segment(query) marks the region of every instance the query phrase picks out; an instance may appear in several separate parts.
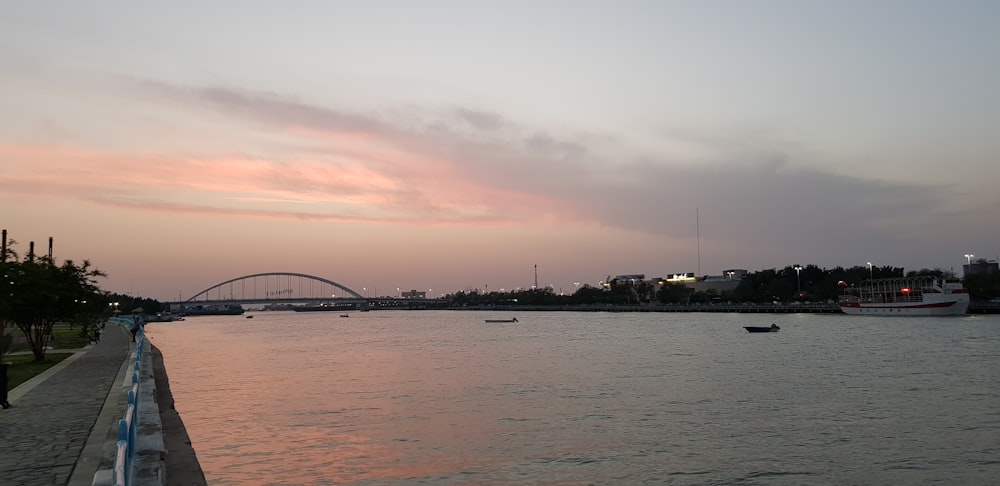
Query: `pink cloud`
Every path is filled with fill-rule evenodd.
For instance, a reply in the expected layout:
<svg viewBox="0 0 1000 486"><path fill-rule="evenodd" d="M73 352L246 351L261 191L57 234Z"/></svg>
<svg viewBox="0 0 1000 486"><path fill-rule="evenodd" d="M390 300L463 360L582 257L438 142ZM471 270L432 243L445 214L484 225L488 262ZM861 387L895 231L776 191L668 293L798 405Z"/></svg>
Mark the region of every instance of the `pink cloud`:
<svg viewBox="0 0 1000 486"><path fill-rule="evenodd" d="M30 198L80 199L122 208L200 214L208 213L255 217L342 220L496 223L527 215L511 213L511 201L536 199L466 180L452 170L453 163L397 149L376 137L360 137L331 133L310 138L339 147L334 155L306 154L280 162L245 157L154 154L130 154L75 147L13 144L0 144L0 159L19 161L1 166L4 176L0 186L9 194L21 193Z"/></svg>

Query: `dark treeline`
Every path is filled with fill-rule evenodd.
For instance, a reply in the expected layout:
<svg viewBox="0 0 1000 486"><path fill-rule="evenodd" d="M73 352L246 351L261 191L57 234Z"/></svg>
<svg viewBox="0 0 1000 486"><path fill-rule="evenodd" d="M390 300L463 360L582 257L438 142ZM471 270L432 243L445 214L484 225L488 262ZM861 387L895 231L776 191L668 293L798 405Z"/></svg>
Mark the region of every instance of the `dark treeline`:
<svg viewBox="0 0 1000 486"><path fill-rule="evenodd" d="M814 265L797 266L793 265L780 269L769 269L747 274L733 290L700 290L678 283L654 284L642 281L613 281L603 288L584 285L572 294L558 294L551 288L536 288L505 292L462 291L448 296L453 306L540 305L585 305L696 304L706 304L718 302L745 303L834 302L845 287L870 279L926 276L953 277L952 272L936 269L926 269L906 272L900 267L857 266L849 268L824 269ZM970 275L965 281L974 300L987 300L1000 297L1000 274Z"/></svg>
<svg viewBox="0 0 1000 486"><path fill-rule="evenodd" d="M38 257L30 253L22 259L10 248L12 241L4 243L0 261L0 337L0 359L11 345L12 337L8 332L11 326L21 332L32 351L36 362L43 361L55 324L62 323L81 328L81 336L87 335L108 317L107 295L97 287L97 279L104 277L103 272L93 268L87 260L79 264L69 259L60 264L50 256Z"/></svg>
<svg viewBox="0 0 1000 486"><path fill-rule="evenodd" d="M115 315L136 313L143 314L156 314L162 312L164 306L159 301L148 298L136 297L126 294L111 293L106 296L108 303L110 313Z"/></svg>
<svg viewBox="0 0 1000 486"><path fill-rule="evenodd" d="M16 242L8 239L5 229L0 239L0 360L11 346L15 329L20 332L31 349L36 361L43 361L56 324L65 324L78 329L81 337L97 336L100 328L109 316L121 313L154 313L160 311L161 304L154 300L109 293L100 289L98 282L106 275L86 260L79 264L70 259L58 263L51 255L51 239L49 255L35 255L33 242L26 255L20 255L14 249Z"/></svg>

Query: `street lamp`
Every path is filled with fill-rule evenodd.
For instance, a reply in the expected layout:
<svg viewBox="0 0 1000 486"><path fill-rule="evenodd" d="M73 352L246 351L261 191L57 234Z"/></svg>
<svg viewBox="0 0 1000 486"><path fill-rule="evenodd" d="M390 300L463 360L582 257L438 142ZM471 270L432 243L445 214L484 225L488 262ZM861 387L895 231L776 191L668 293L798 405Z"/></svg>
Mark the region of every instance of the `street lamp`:
<svg viewBox="0 0 1000 486"><path fill-rule="evenodd" d="M967 264L970 265L971 265L971 258L972 258L976 255L972 254L966 254L964 255L967 259Z"/></svg>
<svg viewBox="0 0 1000 486"><path fill-rule="evenodd" d="M794 268L796 270L797 274L797 284L798 292L801 296L800 270L801 272L802 268L800 265L795 265Z"/></svg>
<svg viewBox="0 0 1000 486"><path fill-rule="evenodd" d="M870 279L873 279L873 273L872 266L872 262L868 261L867 264L869 268L870 274Z"/></svg>

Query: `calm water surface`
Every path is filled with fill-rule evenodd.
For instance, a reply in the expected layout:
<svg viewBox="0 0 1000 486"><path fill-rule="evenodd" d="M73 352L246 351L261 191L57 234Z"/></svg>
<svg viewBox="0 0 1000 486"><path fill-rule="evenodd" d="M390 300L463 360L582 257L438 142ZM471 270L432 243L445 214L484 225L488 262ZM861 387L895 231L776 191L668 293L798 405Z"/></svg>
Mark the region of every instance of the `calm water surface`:
<svg viewBox="0 0 1000 486"><path fill-rule="evenodd" d="M376 311L340 318L338 313L257 312L252 320L238 316L198 317L175 323L150 323L146 333L164 355L175 400L210 484L664 484L892 484L909 483L1000 484L1000 315L947 318L887 318L833 315L770 315L679 313L504 313L437 311ZM774 323L782 327L779 333L749 334L741 326ZM483 319L515 317L520 323L486 325Z"/></svg>

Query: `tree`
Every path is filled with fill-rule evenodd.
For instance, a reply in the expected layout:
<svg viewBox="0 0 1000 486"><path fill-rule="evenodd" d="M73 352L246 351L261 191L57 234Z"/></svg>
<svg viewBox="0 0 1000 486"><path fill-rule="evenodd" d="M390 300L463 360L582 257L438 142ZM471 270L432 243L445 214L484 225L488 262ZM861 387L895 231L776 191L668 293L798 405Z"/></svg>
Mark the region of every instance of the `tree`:
<svg viewBox="0 0 1000 486"><path fill-rule="evenodd" d="M144 313L149 314L155 314L160 312L164 309L162 303L154 299L138 297L126 294L112 293L107 295L109 302L114 302L118 303L118 308L127 313L137 308L142 308Z"/></svg>
<svg viewBox="0 0 1000 486"><path fill-rule="evenodd" d="M657 293L657 298L661 303L684 304L688 303L693 293L693 290L680 283L665 282L660 288Z"/></svg>
<svg viewBox="0 0 1000 486"><path fill-rule="evenodd" d="M976 300L988 300L1000 297L1000 273L993 273L991 274L974 274L965 276L965 284L972 298Z"/></svg>
<svg viewBox="0 0 1000 486"><path fill-rule="evenodd" d="M96 286L96 279L106 275L102 272L92 268L88 260L77 266L71 259L58 266L49 256L36 259L30 258L20 262L3 262L4 283L0 319L13 324L23 333L33 353L35 361L43 361L54 325L59 322L84 325L101 322L107 305L103 292Z"/></svg>
<svg viewBox="0 0 1000 486"><path fill-rule="evenodd" d="M637 299L630 284L625 282L618 282L617 280L613 280L609 288L604 295L608 303L615 305L626 305L636 303Z"/></svg>
<svg viewBox="0 0 1000 486"><path fill-rule="evenodd" d="M601 302L604 291L601 289L585 284L577 290L571 297L571 301L576 304L581 304L588 305Z"/></svg>
<svg viewBox="0 0 1000 486"><path fill-rule="evenodd" d="M955 278L954 272L938 268L932 269L928 269L924 268L916 271L911 270L904 275L907 277L916 277L927 276L939 278Z"/></svg>
<svg viewBox="0 0 1000 486"><path fill-rule="evenodd" d="M17 255L11 247L16 243L13 239L2 242L0 246L0 363L12 344L12 336L7 333L7 321L6 317L9 313L11 303L9 298L12 291L11 286L10 272L8 260L17 261ZM6 230L2 233L6 238Z"/></svg>

